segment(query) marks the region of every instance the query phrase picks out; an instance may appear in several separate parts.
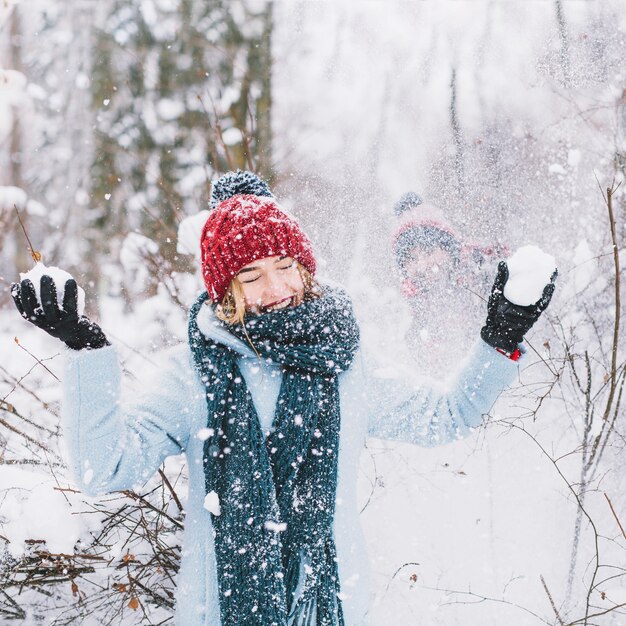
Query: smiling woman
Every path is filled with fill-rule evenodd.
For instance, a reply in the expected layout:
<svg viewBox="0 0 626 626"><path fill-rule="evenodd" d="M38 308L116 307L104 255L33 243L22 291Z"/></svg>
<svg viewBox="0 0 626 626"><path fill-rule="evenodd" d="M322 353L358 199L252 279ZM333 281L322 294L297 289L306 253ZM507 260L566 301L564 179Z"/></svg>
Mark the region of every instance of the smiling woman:
<svg viewBox="0 0 626 626"><path fill-rule="evenodd" d="M158 378L142 385L146 394L125 405L120 400L121 369L115 349L99 327L77 313L75 281L68 281L61 306L51 277L41 278L41 302L28 279L13 287L13 297L23 317L69 345L64 376L64 430L74 475L82 491L95 495L129 488L148 479L168 455L187 454L189 483L181 566L177 581L176 623L182 626L358 626L368 625L369 587L356 495L359 457L368 436L434 446L468 435L517 373L515 349L550 300L554 284L547 285L540 301L530 307L515 307L501 295L507 278L506 264L502 263L489 302L487 323L448 389L429 382L418 386L376 375L360 353L359 328L347 293L315 279L316 264L310 241L297 222L276 204L266 184L252 173L228 173L214 185L219 197L205 224L200 239L204 289L189 311L188 341L161 355Z"/></svg>
<svg viewBox="0 0 626 626"><path fill-rule="evenodd" d="M216 304L216 316L229 324L243 323L246 314L255 315L291 306L296 306L320 293L314 280L315 262L310 241L294 220L279 208L271 198L244 193L225 198L210 214L202 231L201 244L203 275L208 292Z"/></svg>

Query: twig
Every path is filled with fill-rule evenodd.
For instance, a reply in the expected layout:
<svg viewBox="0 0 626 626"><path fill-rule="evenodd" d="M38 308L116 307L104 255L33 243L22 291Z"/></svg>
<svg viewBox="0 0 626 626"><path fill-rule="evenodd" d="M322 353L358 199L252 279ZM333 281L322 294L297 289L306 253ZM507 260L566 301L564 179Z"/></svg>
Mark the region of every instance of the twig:
<svg viewBox="0 0 626 626"><path fill-rule="evenodd" d="M139 579L128 574L128 578L132 583L134 585L138 587L153 599L154 603L158 606L164 606L170 609L174 609L174 601L160 596L140 582Z"/></svg>
<svg viewBox="0 0 626 626"><path fill-rule="evenodd" d="M49 559L64 559L68 560L81 559L89 560L108 561L104 557L97 555L86 554L82 553L76 554L52 553L45 551L37 551L36 555L42 558Z"/></svg>
<svg viewBox="0 0 626 626"><path fill-rule="evenodd" d="M250 105L249 98L246 98L246 109L250 122L250 136L248 134L245 129L239 129L242 134L244 145L245 155L247 166L251 171L256 172L255 166L252 160L252 157L250 141L250 137L254 135L255 131L254 124L254 116Z"/></svg>
<svg viewBox="0 0 626 626"><path fill-rule="evenodd" d="M40 252L36 251L33 246L20 215L16 204L14 204L14 208L21 226L30 248L30 252L31 256L35 262L40 262L42 257Z"/></svg>
<svg viewBox="0 0 626 626"><path fill-rule="evenodd" d="M420 566L420 563L414 562L407 562L398 567L397 569L391 577L386 587L385 592L387 592L388 591L391 584L396 577L401 571L407 567L412 566Z"/></svg>
<svg viewBox="0 0 626 626"><path fill-rule="evenodd" d="M219 168L219 158L217 152L217 148L215 142L209 139L208 144L210 153L211 165L214 170ZM202 98L201 94L197 93L196 96L209 122L209 129L211 128L210 115ZM210 186L211 175L207 175L207 181L209 181L209 188Z"/></svg>
<svg viewBox="0 0 626 626"><path fill-rule="evenodd" d="M462 591L437 587L431 587L423 585L420 587L423 589L442 592L450 595L465 596L475 599L473 603L492 602L514 607L526 613L531 615L548 626L553 622L549 622L538 614L527 608L519 604L503 599L490 597L470 591ZM470 603L454 599L454 603L462 603L466 604Z"/></svg>
<svg viewBox="0 0 626 626"><path fill-rule="evenodd" d="M46 446L32 437L13 426L5 420L0 417L0 425L15 433L19 435L37 447L44 451L53 455L57 460L57 461L62 462L62 459Z"/></svg>
<svg viewBox="0 0 626 626"><path fill-rule="evenodd" d="M612 199L615 192L621 184L607 188L606 202L609 215L612 242L613 246L613 254L615 273L615 314L610 375L611 381L609 396L603 417L603 421L607 419L609 414L614 397L616 386L617 356L619 341L620 313L621 309L620 284L620 274L619 251L617 239L615 218L613 212Z"/></svg>
<svg viewBox="0 0 626 626"><path fill-rule="evenodd" d="M182 529L184 528L184 525L179 521L173 518L163 511L159 509L153 505L143 497L129 490L122 491L122 493L132 499L140 502L149 509L163 516L176 526Z"/></svg>
<svg viewBox="0 0 626 626"><path fill-rule="evenodd" d="M16 344L30 356L47 371L59 382L61 382L59 378L43 363L44 362L34 355L27 349L22 345L17 337L13 337Z"/></svg>
<svg viewBox="0 0 626 626"><path fill-rule="evenodd" d="M158 472L162 480L168 489L181 513L185 512L184 511L183 507L173 487L164 472L159 468Z"/></svg>
<svg viewBox="0 0 626 626"><path fill-rule="evenodd" d="M207 96L211 103L213 110L215 122L215 129L220 142L224 151L225 156L230 170L235 169L235 165L233 161L229 150L223 138L222 129L219 116L217 110L215 103L210 93L207 90ZM198 96L201 102L202 102L201 96Z"/></svg>
<svg viewBox="0 0 626 626"><path fill-rule="evenodd" d="M618 384L618 377L617 356L619 345L619 330L621 313L619 250L618 246L615 221L612 204L612 197L622 183L615 186L614 180L612 186L606 189L606 197L600 188L608 210L613 250L615 277L615 313L611 360L609 393L602 419L602 424L599 435L595 438L587 464L588 469L596 458L597 450L604 451L609 435L613 428L613 421L607 429L608 419L612 409ZM599 187L600 184L596 176Z"/></svg>
<svg viewBox="0 0 626 626"><path fill-rule="evenodd" d="M49 467L51 473L57 485L57 486L69 507L73 507L71 503L65 492L61 490L61 486L48 457L46 451L43 452L46 456L46 460Z"/></svg>
<svg viewBox="0 0 626 626"><path fill-rule="evenodd" d="M605 492L604 495L609 505L613 515L614 516L617 523L624 538L626 539L626 534L617 514L609 497Z"/></svg>
<svg viewBox="0 0 626 626"><path fill-rule="evenodd" d="M593 559L594 563L591 581L587 590L585 608L585 615L584 622L586 625L590 617L589 612L591 607L590 602L591 593L595 587L596 580L600 566L599 534L596 525L584 505L583 497L584 492L579 496L575 489L567 479L558 465L539 441L533 435L523 428L515 424L510 424L511 427L519 430L527 436L534 442L545 457L550 461L561 478L573 496L578 506L578 510L588 521L594 536L594 552Z"/></svg>
<svg viewBox="0 0 626 626"><path fill-rule="evenodd" d="M547 596L549 600L556 617L558 621L561 626L565 626L565 625L560 615L545 581L543 575L540 575L540 579Z"/></svg>
<svg viewBox="0 0 626 626"><path fill-rule="evenodd" d="M47 411L56 417L58 417L58 413L51 407L51 404L40 398L38 394L24 384L22 382L26 376L22 376L19 380L0 364L0 369L5 375L5 382L11 385L15 385L13 391L18 386L32 397ZM57 433L47 428L51 435L56 435ZM9 394L1 399L5 401ZM33 425L38 426L34 421ZM28 373L30 373L31 369Z"/></svg>
<svg viewBox="0 0 626 626"><path fill-rule="evenodd" d="M559 376L558 372L554 371L552 367L550 365L537 350L528 340L527 338L524 338L526 343L539 358L555 377L557 380Z"/></svg>
<svg viewBox="0 0 626 626"><path fill-rule="evenodd" d="M578 624L587 624L589 619L602 616L620 608L626 607L626 603L623 603L616 605L605 610L600 612L586 615L585 617L568 623L566 626L574 626Z"/></svg>
<svg viewBox="0 0 626 626"><path fill-rule="evenodd" d="M61 468L66 468L66 465L63 463L55 463L51 464L48 462L45 463L36 459L10 459L0 458L0 465L20 465L43 466L49 467L51 466Z"/></svg>

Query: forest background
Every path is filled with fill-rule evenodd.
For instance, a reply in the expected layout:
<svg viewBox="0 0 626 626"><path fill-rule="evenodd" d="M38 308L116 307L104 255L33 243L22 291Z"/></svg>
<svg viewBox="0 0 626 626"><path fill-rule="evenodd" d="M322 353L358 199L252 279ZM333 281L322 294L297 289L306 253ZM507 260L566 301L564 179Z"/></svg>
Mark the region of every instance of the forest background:
<svg viewBox="0 0 626 626"><path fill-rule="evenodd" d="M169 459L156 477L135 490L94 499L75 492L65 464L59 423L62 350L56 342L21 321L10 300L10 283L33 265L30 247L42 253L44 262L70 271L87 290L87 307L121 351L131 394L136 373L156 366L155 352L185 338L185 311L200 288L193 250L181 248L181 222L206 209L211 180L233 168L253 169L268 180L281 204L294 213L315 242L322 275L345 284L355 299L365 338L390 376L423 373L422 360L403 341L411 316L402 298L390 246L396 224L392 206L401 194L412 189L438 205L466 238L515 248L531 242L556 255L560 271L554 302L529 337L529 356L515 385L497 402L484 428L468 440L430 451L371 439L363 456L359 496L373 570L372 623L429 626L626 624L625 365L620 275L625 259L626 77L626 14L622 1L377 1L353 2L237 0L2 0L0 14L0 623L162 624L171 622L186 486L184 458ZM439 347L436 374L451 373L477 336L487 293L467 293L467 308L445 316L434 306L431 316L466 336Z"/></svg>

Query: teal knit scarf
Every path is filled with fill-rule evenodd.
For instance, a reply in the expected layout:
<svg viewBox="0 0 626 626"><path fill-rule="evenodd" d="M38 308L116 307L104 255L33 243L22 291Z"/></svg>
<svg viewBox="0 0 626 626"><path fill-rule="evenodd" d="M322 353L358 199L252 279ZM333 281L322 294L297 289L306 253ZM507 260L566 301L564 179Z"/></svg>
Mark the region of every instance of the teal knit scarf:
<svg viewBox="0 0 626 626"><path fill-rule="evenodd" d="M240 356L235 350L205 337L198 328L197 315L208 296L202 293L190 311L189 340L197 370L206 388L209 436L204 445L205 486L210 498L219 498L220 512L212 507L222 626L292 626L344 626L333 532L340 423L338 374L349 369L359 344L359 333L349 298L342 290L325 288L322 296L293 308L271 312L246 320L246 330L240 325L222 326L246 344L245 330L262 359L282 366L283 375L271 432L266 436L262 431L253 401L236 361Z"/></svg>

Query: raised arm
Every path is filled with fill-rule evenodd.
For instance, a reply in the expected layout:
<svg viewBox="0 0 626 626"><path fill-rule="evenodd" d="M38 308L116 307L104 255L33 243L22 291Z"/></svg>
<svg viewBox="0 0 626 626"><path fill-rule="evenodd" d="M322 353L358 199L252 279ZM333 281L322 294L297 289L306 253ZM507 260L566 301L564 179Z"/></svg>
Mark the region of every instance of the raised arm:
<svg viewBox="0 0 626 626"><path fill-rule="evenodd" d="M424 446L440 445L463 437L470 433L472 428L479 426L499 395L515 378L518 366L516 362L498 352L480 339L473 347L458 373L450 382L441 384L426 380L411 384L405 381L387 377L372 370L367 378L372 409L368 435L384 439L402 441Z"/></svg>
<svg viewBox="0 0 626 626"><path fill-rule="evenodd" d="M522 358L524 337L548 305L552 297L557 271L553 273L539 300L532 305L524 306L512 303L504 297L504 288L509 276L507 262L501 262L489 297L487 320L481 331L482 340L477 341L458 373L450 382L439 385L432 381L414 385L380 376L373 372L368 386L371 394L372 417L369 424L370 436L405 441L426 446L438 445L467 435L473 427L479 426L499 395L514 379L517 369L517 361Z"/></svg>
<svg viewBox="0 0 626 626"><path fill-rule="evenodd" d="M120 402L121 372L115 347L110 346L95 350L67 351L63 380L64 394L62 410L64 432L72 470L80 489L92 495L130 488L149 479L167 456L178 454L186 450L191 430L195 406L203 399L194 374L189 365L187 348L183 346L163 354L157 374L142 382L143 391L140 397L125 405Z"/></svg>
<svg viewBox="0 0 626 626"><path fill-rule="evenodd" d="M12 295L22 317L68 345L64 377L63 425L72 469L78 484L85 493L94 494L129 488L150 478L165 457L182 452L186 447L190 432L195 399L204 400L191 365L187 346L162 354L157 375L142 383L143 395L123 408L120 401L121 374L117 354L98 325L92 322L78 311L77 285L73 279L66 280L60 304L53 276L43 275L40 281L39 295L30 279L12 285Z"/></svg>

